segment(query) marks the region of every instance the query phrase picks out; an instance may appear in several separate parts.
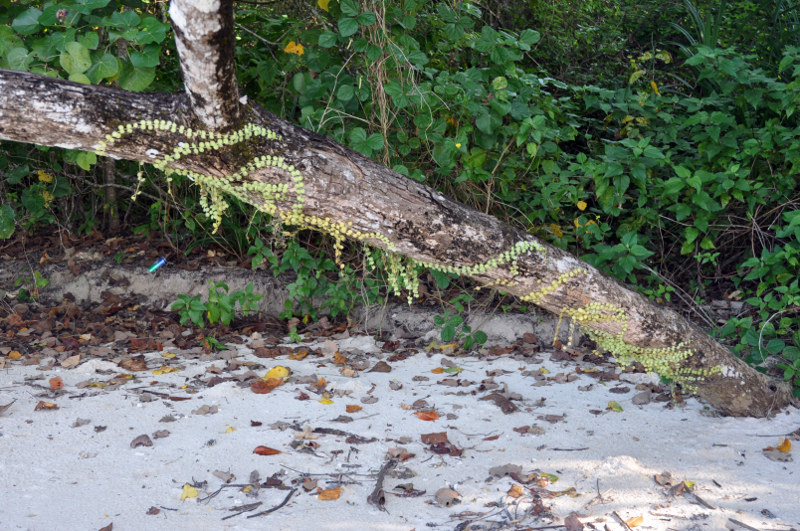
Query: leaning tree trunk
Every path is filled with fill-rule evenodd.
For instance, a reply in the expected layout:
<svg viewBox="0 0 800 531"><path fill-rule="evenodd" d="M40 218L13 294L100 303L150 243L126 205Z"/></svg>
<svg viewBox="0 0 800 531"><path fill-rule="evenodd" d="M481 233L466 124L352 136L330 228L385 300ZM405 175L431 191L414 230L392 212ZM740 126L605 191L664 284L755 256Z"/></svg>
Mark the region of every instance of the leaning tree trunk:
<svg viewBox="0 0 800 531"><path fill-rule="evenodd" d="M790 387L755 371L700 329L670 309L658 306L566 252L448 198L322 136L309 132L239 98L233 68L233 17L229 1L218 11L197 8L213 4L173 0L170 11L186 89L185 94L133 93L100 86L88 86L26 73L0 70L0 139L85 150L118 158L154 164L168 171L190 176L205 194L204 209L218 224L225 207L224 194L231 194L291 225L316 229L332 235L339 242L346 238L386 250L395 280L414 291L416 269L426 267L468 276L481 285L496 287L571 320L600 345L623 360L637 360L647 368L684 384L721 413L739 416L766 416L791 402Z"/></svg>

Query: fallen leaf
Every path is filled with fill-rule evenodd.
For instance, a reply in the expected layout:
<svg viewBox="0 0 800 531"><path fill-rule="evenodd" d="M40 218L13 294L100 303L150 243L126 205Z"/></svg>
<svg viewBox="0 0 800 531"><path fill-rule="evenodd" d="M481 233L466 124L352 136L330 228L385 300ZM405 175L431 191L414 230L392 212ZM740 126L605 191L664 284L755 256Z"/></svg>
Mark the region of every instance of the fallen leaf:
<svg viewBox="0 0 800 531"><path fill-rule="evenodd" d="M449 443L446 432L437 432L435 433L421 434L421 441L425 444L445 444Z"/></svg>
<svg viewBox="0 0 800 531"><path fill-rule="evenodd" d="M113 523L114 522L108 524L108 525L101 528L97 531L112 531L113 529Z"/></svg>
<svg viewBox="0 0 800 531"><path fill-rule="evenodd" d="M508 496L515 498L519 498L523 495L523 491L521 486L516 484L512 485L512 486L507 493Z"/></svg>
<svg viewBox="0 0 800 531"><path fill-rule="evenodd" d="M275 379L284 379L288 378L289 374L289 369L285 367L281 366L275 366L267 372L267 373L263 378L264 380Z"/></svg>
<svg viewBox="0 0 800 531"><path fill-rule="evenodd" d="M10 403L0 406L0 414L3 414L7 410L14 404L16 400L12 400Z"/></svg>
<svg viewBox="0 0 800 531"><path fill-rule="evenodd" d="M485 441L491 441L496 440L500 437L499 433L498 435L490 436L486 437L481 440Z"/></svg>
<svg viewBox="0 0 800 531"><path fill-rule="evenodd" d="M354 413L359 411L363 409L362 406L356 405L346 405L346 412L349 413Z"/></svg>
<svg viewBox="0 0 800 531"><path fill-rule="evenodd" d="M791 442L788 438L784 438L783 440L777 447L778 450L784 453L789 453L791 450Z"/></svg>
<svg viewBox="0 0 800 531"><path fill-rule="evenodd" d="M379 361L374 367L367 372L376 372L387 373L392 371L390 370L392 370L390 365L384 361Z"/></svg>
<svg viewBox="0 0 800 531"><path fill-rule="evenodd" d="M76 367L79 363L81 359L81 354L77 354L67 358L61 362L61 366L68 369Z"/></svg>
<svg viewBox="0 0 800 531"><path fill-rule="evenodd" d="M335 364L343 364L347 362L347 357L344 356L337 350L334 355L333 362Z"/></svg>
<svg viewBox="0 0 800 531"><path fill-rule="evenodd" d="M196 488L187 483L183 486L183 490L180 499L181 501L185 501L188 498L195 498L198 496L198 492Z"/></svg>
<svg viewBox="0 0 800 531"><path fill-rule="evenodd" d="M328 489L321 490L323 489L318 489L318 498L321 500L334 500L338 499L341 493L341 486L336 488Z"/></svg>
<svg viewBox="0 0 800 531"><path fill-rule="evenodd" d="M130 444L131 448L136 448L140 446L151 447L153 446L153 442L147 434L143 434L138 436L132 440Z"/></svg>
<svg viewBox="0 0 800 531"><path fill-rule="evenodd" d="M65 386L61 377L54 377L50 379L49 380L50 389L52 390L56 390L61 389Z"/></svg>
<svg viewBox="0 0 800 531"><path fill-rule="evenodd" d="M142 356L138 356L133 358L122 360L118 365L127 371L133 372L138 371L147 371L147 366L146 362Z"/></svg>
<svg viewBox="0 0 800 531"><path fill-rule="evenodd" d="M305 358L309 353L309 349L301 349L296 352L290 355L289 358L291 360L301 360Z"/></svg>
<svg viewBox="0 0 800 531"><path fill-rule="evenodd" d="M318 401L322 404L326 405L333 404L334 402L334 401L326 397L323 397Z"/></svg>
<svg viewBox="0 0 800 531"><path fill-rule="evenodd" d="M566 529L566 531L583 531L584 525L574 513L567 516L564 520L564 526Z"/></svg>
<svg viewBox="0 0 800 531"><path fill-rule="evenodd" d="M607 410L612 410L616 412L623 412L623 409L621 405L617 402L612 400L608 402Z"/></svg>
<svg viewBox="0 0 800 531"><path fill-rule="evenodd" d="M425 421L431 421L438 420L439 416L435 411L428 411L430 412L422 411L418 411L416 414L419 419Z"/></svg>
<svg viewBox="0 0 800 531"><path fill-rule="evenodd" d="M23 356L20 352L16 350L13 350L8 353L8 358L12 359L13 360L18 360Z"/></svg>
<svg viewBox="0 0 800 531"><path fill-rule="evenodd" d="M644 522L644 517L642 516L638 516L627 519L625 522L629 527L636 527L640 525Z"/></svg>
<svg viewBox="0 0 800 531"><path fill-rule="evenodd" d="M251 392L258 394L265 394L269 393L277 387L283 384L284 380L280 378L271 378L267 380L256 380L252 382L251 387Z"/></svg>
<svg viewBox="0 0 800 531"><path fill-rule="evenodd" d="M461 501L461 497L459 493L452 489L448 488L440 488L435 494L435 498L438 504L449 507L458 503Z"/></svg>
<svg viewBox="0 0 800 531"><path fill-rule="evenodd" d="M281 451L271 448L264 446L257 446L253 451L254 454L265 456L278 454L282 453Z"/></svg>
<svg viewBox="0 0 800 531"><path fill-rule="evenodd" d="M34 409L35 411L46 410L55 410L59 409L57 405L54 403L42 401L39 401L35 407Z"/></svg>
<svg viewBox="0 0 800 531"><path fill-rule="evenodd" d="M317 486L318 481L307 477L307 479L306 477L301 485L303 489L307 492L314 490Z"/></svg>
<svg viewBox="0 0 800 531"><path fill-rule="evenodd" d="M444 373L444 368L440 367L437 367L431 370L431 372L435 374L440 374Z"/></svg>

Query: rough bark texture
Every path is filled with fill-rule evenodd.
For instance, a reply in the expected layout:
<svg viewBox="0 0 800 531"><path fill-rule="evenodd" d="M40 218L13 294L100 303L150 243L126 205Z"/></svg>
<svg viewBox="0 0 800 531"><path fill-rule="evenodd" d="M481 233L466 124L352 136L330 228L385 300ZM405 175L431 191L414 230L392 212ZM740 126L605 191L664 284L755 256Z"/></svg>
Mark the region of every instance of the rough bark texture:
<svg viewBox="0 0 800 531"><path fill-rule="evenodd" d="M216 21L218 2L207 0L188 6L173 0L173 22L179 47L188 96L130 93L105 87L87 86L25 73L0 70L0 139L103 152L115 158L157 163L191 176L207 189L222 189L288 222L322 230L339 238L346 236L412 259L413 263L467 275L483 285L499 288L574 321L613 353L639 360L691 384L699 396L723 414L766 416L791 402L790 388L753 370L697 327L671 310L656 305L569 254L486 215L452 201L440 194L328 139L305 130L255 106L239 105L235 90L221 76L233 78L232 62L224 58L233 17L224 1L217 30L214 21L196 35L180 24L190 24L195 16ZM242 124L253 124L262 135L177 154L176 146L198 147L202 143L196 133L185 130L201 122L208 131L227 131ZM212 57L214 80L204 84L199 64ZM277 137L264 136L262 127L276 133Z"/></svg>

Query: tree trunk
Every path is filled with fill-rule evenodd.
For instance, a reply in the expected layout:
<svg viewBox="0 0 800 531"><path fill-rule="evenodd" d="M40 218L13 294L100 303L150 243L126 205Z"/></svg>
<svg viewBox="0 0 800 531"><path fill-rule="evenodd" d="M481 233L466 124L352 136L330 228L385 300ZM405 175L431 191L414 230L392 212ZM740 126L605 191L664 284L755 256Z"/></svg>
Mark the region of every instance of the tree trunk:
<svg viewBox="0 0 800 531"><path fill-rule="evenodd" d="M387 251L398 282L413 292L417 270L426 267L464 275L487 287L495 287L571 320L601 346L623 360L633 360L694 390L707 403L726 415L767 417L791 402L790 387L755 371L700 329L672 310L658 306L566 252L450 199L326 138L293 125L261 108L239 101L233 68L232 11L226 1L220 11L204 11L187 0L172 0L171 11L187 94L132 93L101 86L89 86L27 73L0 70L0 139L99 152L115 158L145 162L191 177L207 195L205 211L219 222L225 206L222 194L232 194L288 224L324 231L338 240L356 240Z"/></svg>

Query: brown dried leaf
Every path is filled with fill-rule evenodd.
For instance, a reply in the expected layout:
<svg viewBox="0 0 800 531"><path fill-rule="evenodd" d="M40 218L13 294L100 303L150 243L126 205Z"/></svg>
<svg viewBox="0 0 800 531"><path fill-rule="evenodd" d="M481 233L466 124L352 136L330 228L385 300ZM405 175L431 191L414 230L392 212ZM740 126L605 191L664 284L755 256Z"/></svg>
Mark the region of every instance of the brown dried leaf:
<svg viewBox="0 0 800 531"><path fill-rule="evenodd" d="M14 401L13 399L10 403L0 406L0 415L2 415L7 410L15 403L16 399Z"/></svg>
<svg viewBox="0 0 800 531"><path fill-rule="evenodd" d="M151 447L153 446L153 442L147 434L142 434L133 439L130 444L131 448L136 448L140 446Z"/></svg>
<svg viewBox="0 0 800 531"><path fill-rule="evenodd" d="M424 444L434 445L437 444L448 444L449 442L446 432L436 432L434 433L422 434L421 439Z"/></svg>

